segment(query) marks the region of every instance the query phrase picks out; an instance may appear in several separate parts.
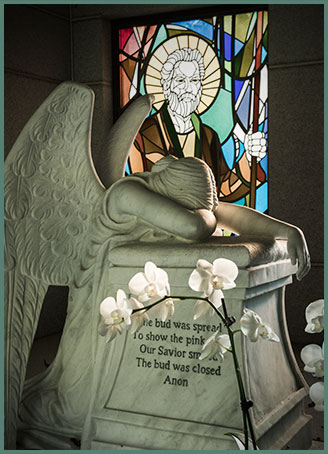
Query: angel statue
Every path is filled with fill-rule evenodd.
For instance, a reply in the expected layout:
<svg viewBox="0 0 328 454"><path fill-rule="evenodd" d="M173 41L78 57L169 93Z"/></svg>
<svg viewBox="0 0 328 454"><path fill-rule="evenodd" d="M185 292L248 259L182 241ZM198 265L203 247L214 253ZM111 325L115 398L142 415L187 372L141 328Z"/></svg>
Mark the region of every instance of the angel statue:
<svg viewBox="0 0 328 454"><path fill-rule="evenodd" d="M90 148L90 135L94 98L92 90L78 83L64 82L57 87L31 118L22 131L5 162L5 447L10 450L22 446L26 449L41 449L44 440L51 449L74 449L71 439L80 439L88 408L97 330L92 324L93 314L106 294L110 269L111 249L120 244L132 241L153 242L190 242L205 241L220 227L239 234L250 234L254 236L286 239L292 264L298 262L297 278L301 279L309 271L310 263L306 241L300 229L248 208L218 201L213 173L205 162L195 157L180 158L166 157L157 162L150 171L124 177L127 158L139 128L150 111L153 98L147 95L137 98L121 116L110 132L106 141L101 169L97 176L92 160ZM49 285L69 286L69 294L67 316L57 355L52 364L43 373L25 381L26 367L42 304Z"/></svg>

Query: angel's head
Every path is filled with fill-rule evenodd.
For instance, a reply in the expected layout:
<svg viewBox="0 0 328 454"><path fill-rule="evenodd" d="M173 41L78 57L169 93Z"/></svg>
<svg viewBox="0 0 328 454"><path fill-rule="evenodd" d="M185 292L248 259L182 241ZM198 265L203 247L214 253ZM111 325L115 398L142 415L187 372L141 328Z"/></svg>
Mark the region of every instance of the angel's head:
<svg viewBox="0 0 328 454"><path fill-rule="evenodd" d="M158 161L153 165L149 180L152 190L171 199L176 201L183 206L191 210L202 209L206 209L212 211L218 206L218 201L215 180L212 172L208 165L203 161L197 158L193 157L182 158L178 159L172 156L167 156Z"/></svg>

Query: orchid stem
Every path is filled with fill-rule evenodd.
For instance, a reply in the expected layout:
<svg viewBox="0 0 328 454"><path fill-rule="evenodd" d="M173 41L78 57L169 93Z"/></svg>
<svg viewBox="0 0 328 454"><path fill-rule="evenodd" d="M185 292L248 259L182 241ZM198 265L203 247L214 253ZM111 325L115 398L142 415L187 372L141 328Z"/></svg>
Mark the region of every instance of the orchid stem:
<svg viewBox="0 0 328 454"><path fill-rule="evenodd" d="M242 378L240 367L238 359L236 352L234 340L234 334L240 330L235 331L231 330L230 326L226 324L226 326L230 340L236 376L239 390L242 410L243 414L243 420L245 440L245 450L248 450L248 425L249 427L253 448L256 449L256 441L249 412L248 404ZM230 320L229 319L224 299L222 299L222 305L224 313L226 320Z"/></svg>
<svg viewBox="0 0 328 454"><path fill-rule="evenodd" d="M134 313L141 311L147 311L166 300L166 299L191 300L196 300L194 299L205 301L209 304L220 318L227 330L231 344L231 350L229 350L233 356L234 366L239 390L243 419L245 442L245 450L248 450L249 443L248 438L248 427L250 432L253 448L256 449L256 442L251 420L249 413L249 403L247 400L237 355L234 340L234 334L241 331L240 329L232 330L230 327L234 321L228 314L224 298L222 300L223 315L208 298L204 297L182 296L172 296L166 295L157 301L149 305L142 308L135 309L131 312Z"/></svg>

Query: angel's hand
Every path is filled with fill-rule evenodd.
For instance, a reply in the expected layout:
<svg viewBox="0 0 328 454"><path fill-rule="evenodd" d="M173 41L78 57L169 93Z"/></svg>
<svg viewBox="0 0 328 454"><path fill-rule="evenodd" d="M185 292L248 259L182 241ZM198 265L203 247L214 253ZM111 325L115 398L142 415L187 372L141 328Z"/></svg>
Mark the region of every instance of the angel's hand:
<svg viewBox="0 0 328 454"><path fill-rule="evenodd" d="M250 131L246 134L244 143L246 154L247 159L251 165L252 157L256 157L258 162L266 156L267 150L267 142L264 133L259 131L254 133Z"/></svg>
<svg viewBox="0 0 328 454"><path fill-rule="evenodd" d="M291 227L288 234L288 242L287 247L290 258L293 265L298 263L298 269L296 273L296 279L300 280L308 273L311 267L310 257L306 241L303 232L299 228L295 227Z"/></svg>

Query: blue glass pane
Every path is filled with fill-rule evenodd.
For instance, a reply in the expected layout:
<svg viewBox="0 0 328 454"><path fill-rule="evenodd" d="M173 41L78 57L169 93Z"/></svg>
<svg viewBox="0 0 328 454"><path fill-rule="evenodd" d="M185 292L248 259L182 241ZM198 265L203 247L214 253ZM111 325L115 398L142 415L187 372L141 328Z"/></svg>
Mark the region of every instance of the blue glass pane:
<svg viewBox="0 0 328 454"><path fill-rule="evenodd" d="M233 203L237 205L245 206L246 204L246 202L245 198L242 198L234 202Z"/></svg>
<svg viewBox="0 0 328 454"><path fill-rule="evenodd" d="M210 23L200 20L191 20L189 21L172 22L172 25L177 25L182 26L189 30L199 34L210 40L214 39L213 38L213 27Z"/></svg>
<svg viewBox="0 0 328 454"><path fill-rule="evenodd" d="M265 134L267 134L268 128L267 130L268 126L268 122L267 117L264 122L263 122L258 126L258 130L264 133Z"/></svg>
<svg viewBox="0 0 328 454"><path fill-rule="evenodd" d="M231 61L231 35L224 33L224 51L225 59L229 61Z"/></svg>
<svg viewBox="0 0 328 454"><path fill-rule="evenodd" d="M263 128L263 132L267 134L268 130L268 104L266 101L265 108L265 119Z"/></svg>
<svg viewBox="0 0 328 454"><path fill-rule="evenodd" d="M237 162L242 156L245 150L244 144L240 141L239 142L239 153L236 159Z"/></svg>
<svg viewBox="0 0 328 454"><path fill-rule="evenodd" d="M126 175L130 175L131 173L130 167L128 162L127 161L125 172Z"/></svg>
<svg viewBox="0 0 328 454"><path fill-rule="evenodd" d="M242 48L244 45L244 43L237 39L235 39L235 46L234 55L236 56Z"/></svg>
<svg viewBox="0 0 328 454"><path fill-rule="evenodd" d="M235 102L237 99L239 94L242 87L244 83L244 81L239 80L235 80Z"/></svg>
<svg viewBox="0 0 328 454"><path fill-rule="evenodd" d="M268 163L268 153L260 162L260 164L266 175L267 177Z"/></svg>
<svg viewBox="0 0 328 454"><path fill-rule="evenodd" d="M261 53L261 63L263 63L267 55L267 51L265 50L264 46L262 46Z"/></svg>
<svg viewBox="0 0 328 454"><path fill-rule="evenodd" d="M263 183L256 191L256 194L255 209L263 213L264 212L268 209L268 192L267 183Z"/></svg>
<svg viewBox="0 0 328 454"><path fill-rule="evenodd" d="M263 132L266 133L268 132L268 120L266 117L266 120L264 122Z"/></svg>
<svg viewBox="0 0 328 454"><path fill-rule="evenodd" d="M249 113L250 93L250 87L249 85L246 91L237 111L237 113L243 125L246 129L248 129L249 121Z"/></svg>
<svg viewBox="0 0 328 454"><path fill-rule="evenodd" d="M225 160L229 168L232 169L234 164L235 150L235 144L233 139L232 136L231 136L226 143L222 145L222 149Z"/></svg>
<svg viewBox="0 0 328 454"><path fill-rule="evenodd" d="M219 55L220 53L220 46L221 48L220 43L220 30L219 28L217 35L217 47L219 51Z"/></svg>

